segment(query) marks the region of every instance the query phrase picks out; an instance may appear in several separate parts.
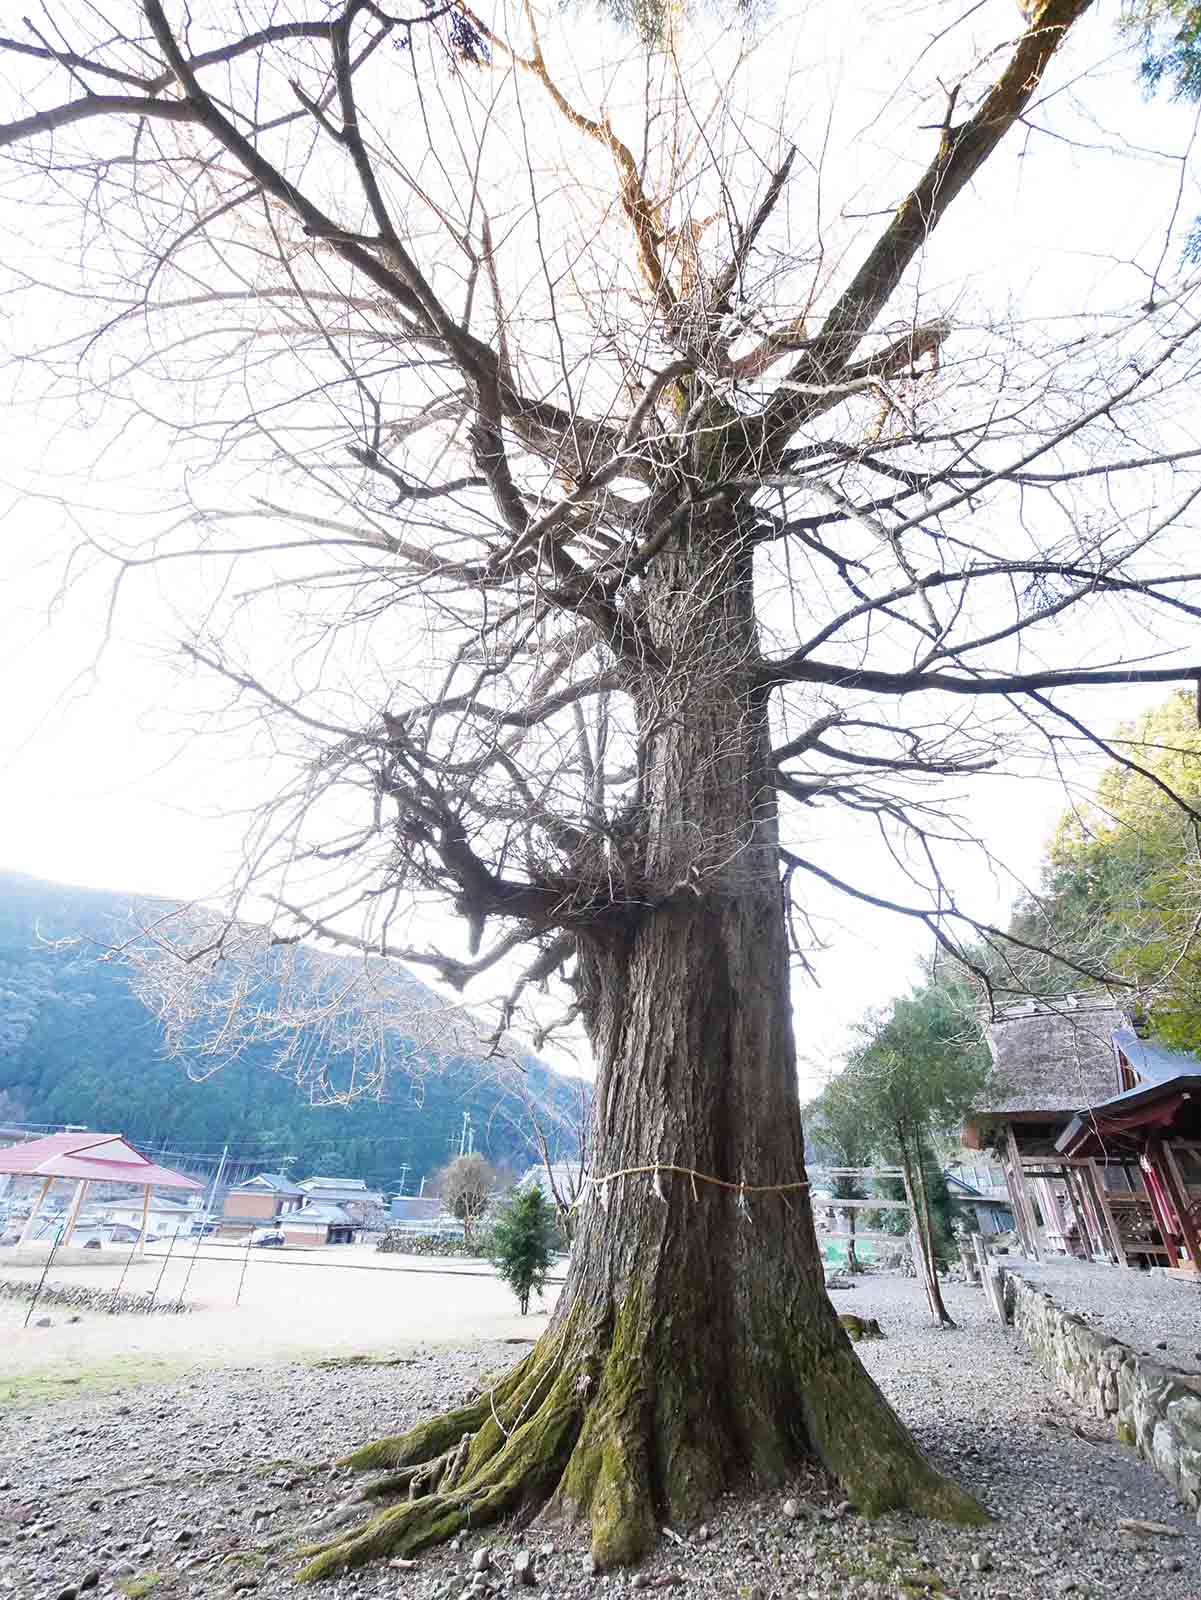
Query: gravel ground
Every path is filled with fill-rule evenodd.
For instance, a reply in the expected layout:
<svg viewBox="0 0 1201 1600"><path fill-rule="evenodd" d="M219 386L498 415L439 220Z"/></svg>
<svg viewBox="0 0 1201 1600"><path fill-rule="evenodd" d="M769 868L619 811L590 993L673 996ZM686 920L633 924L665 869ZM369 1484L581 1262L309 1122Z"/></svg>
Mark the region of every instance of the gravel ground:
<svg viewBox="0 0 1201 1600"><path fill-rule="evenodd" d="M816 1474L769 1498L725 1498L702 1528L677 1528L639 1575L590 1576L583 1536L502 1529L472 1537L460 1550L428 1551L412 1570L368 1569L315 1592L352 1600L496 1600L528 1593L532 1600L615 1600L638 1588L667 1587L720 1600L911 1600L922 1594L981 1600L1147 1596L1152 1600L1201 1600L1201 1533L1152 1472L1055 1393L987 1314L980 1291L950 1284L946 1297L960 1331L932 1331L913 1280L878 1277L833 1295L838 1308L880 1318L887 1339L859 1346L867 1365L935 1462L977 1493L998 1520L981 1530L947 1527L894 1516L869 1522L835 1508L837 1497ZM350 1481L329 1460L365 1438L396 1430L459 1400L481 1373L509 1365L523 1351L510 1342L461 1350L430 1346L380 1362L198 1371L173 1383L5 1412L0 1420L0 1593L29 1600L149 1594L156 1600L293 1597L294 1558L271 1552L268 1541L314 1521L346 1498ZM521 1548L535 1553L537 1582L527 1591L516 1584L511 1561ZM1162 1523L1176 1535L1122 1531L1123 1517ZM487 1545L492 1569L473 1580L472 1559Z"/></svg>
<svg viewBox="0 0 1201 1600"><path fill-rule="evenodd" d="M1050 1294L1064 1310L1074 1311L1138 1351L1177 1371L1201 1374L1201 1284L1141 1272L1059 1258L1040 1263L1014 1257L1013 1270Z"/></svg>

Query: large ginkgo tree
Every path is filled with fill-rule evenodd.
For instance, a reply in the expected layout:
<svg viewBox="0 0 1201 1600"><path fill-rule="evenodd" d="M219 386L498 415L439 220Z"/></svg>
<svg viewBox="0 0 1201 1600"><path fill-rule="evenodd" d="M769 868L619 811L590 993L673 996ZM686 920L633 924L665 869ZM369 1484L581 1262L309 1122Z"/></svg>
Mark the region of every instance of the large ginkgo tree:
<svg viewBox="0 0 1201 1600"><path fill-rule="evenodd" d="M626 1563L730 1486L775 1483L816 1458L858 1506L975 1517L975 1505L931 1468L857 1360L827 1300L807 1195L790 981L812 897L835 889L895 908L952 949L980 934L939 866L950 822L941 794L1004 764L1021 739L1075 737L1085 687L1197 678L1198 662L1171 630L1198 617L1201 584L1178 553L1199 479L1190 408L1201 308L1163 250L1138 281L1115 272L1113 304L1057 294L1026 311L996 291L997 231L947 228L983 198L1019 214L1072 106L1088 93L1087 0L886 9L895 67L844 5L781 7L753 38L674 11L652 45L552 5L395 7L370 0L114 0L55 7L0 42L6 213L25 243L7 253L16 401L74 413L133 477L153 459L162 497L78 512L79 559L113 564L117 603L149 573L182 613L200 592L184 646L289 774L251 826L241 891L277 908L267 939L324 938L425 965L450 984L502 971L516 1010L526 983L560 985L597 1061L592 1162L568 1279L547 1332L512 1373L459 1411L364 1447L378 1509L310 1555L310 1576L421 1546L516 1511L587 1519L598 1564ZM903 872L881 883L818 841L836 808L894 849ZM465 943L433 949L405 914L436 902L465 919ZM194 973L228 953L219 933L189 953ZM1113 257L1137 253L1114 206Z"/></svg>

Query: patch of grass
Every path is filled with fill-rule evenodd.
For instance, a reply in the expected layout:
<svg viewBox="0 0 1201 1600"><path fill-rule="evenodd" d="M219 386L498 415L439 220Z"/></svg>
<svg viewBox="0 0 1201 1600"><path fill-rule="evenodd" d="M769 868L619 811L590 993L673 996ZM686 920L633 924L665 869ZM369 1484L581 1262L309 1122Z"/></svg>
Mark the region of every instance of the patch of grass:
<svg viewBox="0 0 1201 1600"><path fill-rule="evenodd" d="M83 1370L50 1368L29 1373L12 1373L0 1375L0 1410L50 1403L82 1394L105 1394L136 1385L156 1383L172 1379L191 1369L188 1363L163 1359L145 1355L115 1355L105 1361Z"/></svg>
<svg viewBox="0 0 1201 1600"><path fill-rule="evenodd" d="M150 1593L163 1579L163 1573L156 1571L148 1571L141 1574L120 1580L118 1586L121 1592L130 1600L139 1600Z"/></svg>
<svg viewBox="0 0 1201 1600"><path fill-rule="evenodd" d="M952 1592L942 1576L924 1564L915 1564L914 1539L901 1535L891 1535L875 1538L869 1534L855 1552L827 1551L823 1558L832 1564L841 1579L857 1582L873 1581L910 1600L932 1596L935 1600Z"/></svg>
<svg viewBox="0 0 1201 1600"><path fill-rule="evenodd" d="M416 1358L407 1356L390 1356L366 1354L354 1354L345 1356L334 1356L318 1358L311 1364L320 1369L334 1369L372 1367L397 1367L415 1364Z"/></svg>

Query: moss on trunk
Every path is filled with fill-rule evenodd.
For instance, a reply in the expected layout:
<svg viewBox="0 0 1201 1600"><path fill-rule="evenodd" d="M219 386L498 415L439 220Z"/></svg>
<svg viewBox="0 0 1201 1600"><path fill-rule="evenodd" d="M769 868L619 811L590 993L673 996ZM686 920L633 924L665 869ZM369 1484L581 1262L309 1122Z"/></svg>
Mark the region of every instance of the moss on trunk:
<svg viewBox="0 0 1201 1600"><path fill-rule="evenodd" d="M740 523L718 510L694 522L685 541L663 552L647 582L647 615L672 643L674 670L637 704L645 762L637 871L675 889L614 928L579 936L579 996L599 1066L594 1105L592 1199L580 1209L571 1268L552 1327L530 1356L491 1392L449 1416L354 1454L352 1465L388 1473L374 1488L396 1502L363 1527L313 1552L303 1576L318 1577L381 1555L411 1553L463 1529L510 1515L544 1514L590 1526L593 1555L602 1568L638 1560L665 1521L696 1518L724 1490L776 1487L816 1459L841 1481L843 1494L869 1513L899 1507L977 1520L983 1513L931 1469L858 1361L827 1297L805 1177L767 708L754 686L753 561Z"/></svg>
<svg viewBox="0 0 1201 1600"><path fill-rule="evenodd" d="M346 1459L359 1470L391 1469L365 1495L394 1501L360 1527L305 1550L301 1580L325 1579L377 1559L414 1554L464 1531L514 1516L589 1526L593 1557L601 1568L632 1564L653 1548L662 1519L701 1514L713 1492L740 1483L760 1489L782 1482L801 1464L818 1460L838 1479L842 1491L865 1515L904 1508L937 1518L971 1522L987 1520L979 1505L930 1468L855 1356L829 1305L823 1348L816 1353L811 1339L785 1338L782 1349L793 1380L797 1414L783 1417L793 1450L779 1449L779 1419L763 1420L777 1447L748 1470L744 1437L717 1425L686 1447L678 1424L694 1412L693 1397L668 1380L644 1294L633 1293L604 1327L569 1313L500 1384L472 1404L396 1437L365 1447ZM738 1408L716 1403L718 1417L732 1418Z"/></svg>

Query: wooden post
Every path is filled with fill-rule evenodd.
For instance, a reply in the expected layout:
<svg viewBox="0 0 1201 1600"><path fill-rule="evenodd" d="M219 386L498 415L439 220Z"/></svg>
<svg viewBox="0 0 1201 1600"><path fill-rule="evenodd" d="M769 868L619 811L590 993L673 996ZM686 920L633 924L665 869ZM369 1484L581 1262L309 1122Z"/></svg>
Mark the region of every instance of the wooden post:
<svg viewBox="0 0 1201 1600"><path fill-rule="evenodd" d="M988 1251L981 1234L971 1235L971 1247L973 1251L977 1275L981 1285L987 1289L988 1269Z"/></svg>
<svg viewBox="0 0 1201 1600"><path fill-rule="evenodd" d="M1020 1210L1024 1224L1025 1238L1023 1242L1035 1261L1042 1261L1038 1238L1038 1233L1034 1210L1027 1185L1012 1123L1006 1123L1007 1146L1012 1172L1013 1198L1015 1202L1015 1214ZM1019 1228L1019 1236L1024 1229Z"/></svg>
<svg viewBox="0 0 1201 1600"><path fill-rule="evenodd" d="M972 1241L982 1283L989 1301L1002 1326L1006 1326L1008 1321L1005 1306L1004 1281L1004 1270L998 1261L990 1257L982 1237L978 1234L973 1236Z"/></svg>
<svg viewBox="0 0 1201 1600"><path fill-rule="evenodd" d="M47 1177L44 1182L34 1202L27 1220L18 1241L18 1248L32 1241L34 1226L39 1215L43 1204L54 1181L53 1177Z"/></svg>
<svg viewBox="0 0 1201 1600"><path fill-rule="evenodd" d="M1103 1208L1097 1192L1099 1184L1098 1176L1085 1160L1084 1163L1073 1166L1082 1206L1089 1223L1092 1239L1091 1253L1094 1259L1104 1258L1113 1259L1116 1247L1121 1245L1120 1233L1114 1220L1111 1228L1112 1213ZM1123 1256L1117 1258L1120 1264L1124 1257L1124 1251Z"/></svg>
<svg viewBox="0 0 1201 1600"><path fill-rule="evenodd" d="M150 1187L145 1185L141 1226L136 1245L139 1256L145 1253L147 1231L148 1227L148 1212L150 1193Z"/></svg>
<svg viewBox="0 0 1201 1600"><path fill-rule="evenodd" d="M1053 1181L1044 1169L1034 1183L1046 1226L1048 1244L1055 1245L1056 1240L1060 1241L1066 1254L1067 1245L1066 1232L1059 1202L1053 1187Z"/></svg>
<svg viewBox="0 0 1201 1600"><path fill-rule="evenodd" d="M1201 1237L1191 1215L1189 1191L1170 1144L1164 1140L1157 1146L1162 1157L1161 1177L1166 1180L1166 1186L1177 1211L1183 1240L1194 1270L1201 1273Z"/></svg>
<svg viewBox="0 0 1201 1600"><path fill-rule="evenodd" d="M1107 1230L1115 1258L1119 1265L1128 1266L1129 1264L1118 1226L1110 1204L1098 1163L1095 1158L1090 1158L1087 1163L1087 1170L1091 1178L1094 1197L1100 1214Z"/></svg>
<svg viewBox="0 0 1201 1600"><path fill-rule="evenodd" d="M1082 1250L1090 1257L1094 1254L1090 1231L1087 1226L1080 1202L1077 1195L1075 1174L1070 1164L1065 1161L1064 1172L1065 1185Z"/></svg>
<svg viewBox="0 0 1201 1600"><path fill-rule="evenodd" d="M1172 1225L1171 1215L1165 1211L1164 1202L1171 1197L1164 1191L1162 1170L1152 1153L1155 1147L1150 1144L1139 1159L1144 1175L1148 1199L1170 1266L1177 1266L1173 1240L1179 1238L1177 1231Z"/></svg>
<svg viewBox="0 0 1201 1600"><path fill-rule="evenodd" d="M1013 1216L1013 1223L1023 1254L1026 1249L1025 1219L1022 1210L1017 1185L1007 1153L1000 1156L1001 1164L1009 1197L1010 1206Z"/></svg>
<svg viewBox="0 0 1201 1600"><path fill-rule="evenodd" d="M82 1201L88 1185L88 1180L81 1179L77 1182L61 1239L61 1244L64 1249L68 1247L77 1223Z"/></svg>

